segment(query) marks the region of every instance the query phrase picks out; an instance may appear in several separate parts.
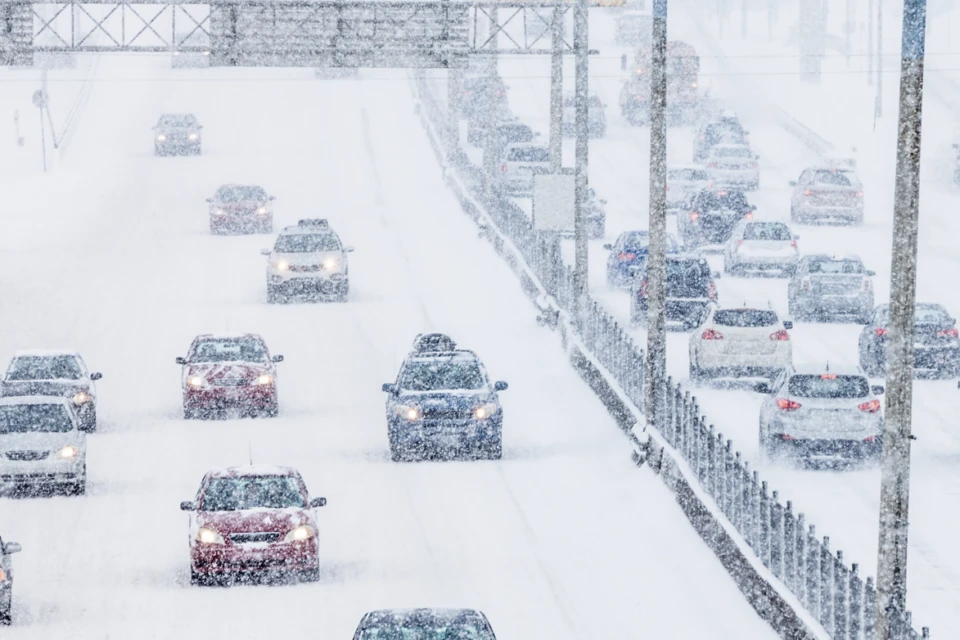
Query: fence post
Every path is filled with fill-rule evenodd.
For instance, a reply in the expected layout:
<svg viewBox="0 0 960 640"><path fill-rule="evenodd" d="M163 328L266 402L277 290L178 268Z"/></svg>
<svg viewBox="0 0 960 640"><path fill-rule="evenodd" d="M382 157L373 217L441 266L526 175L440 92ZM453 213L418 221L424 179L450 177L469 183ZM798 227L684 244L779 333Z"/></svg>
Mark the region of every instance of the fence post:
<svg viewBox="0 0 960 640"><path fill-rule="evenodd" d="M783 536L784 546L782 551L783 555L784 573L784 580L790 590L795 594L797 593L796 582L796 573L795 560L796 554L795 519L792 510L792 501L788 500L782 517L783 525Z"/></svg>
<svg viewBox="0 0 960 640"><path fill-rule="evenodd" d="M816 530L814 525L810 525L807 535L807 555L806 560L807 567L806 572L807 588L807 610L817 619L819 619L820 607L820 545L816 537Z"/></svg>
<svg viewBox="0 0 960 640"><path fill-rule="evenodd" d="M711 496L716 497L715 470L715 427L710 423L705 434L704 451L705 455L704 464L704 485L707 491Z"/></svg>
<svg viewBox="0 0 960 640"><path fill-rule="evenodd" d="M829 537L824 535L821 547L820 558L820 620L829 635L833 636L832 595L833 580L832 576L833 572L832 556L829 549Z"/></svg>
<svg viewBox="0 0 960 640"><path fill-rule="evenodd" d="M802 604L807 604L807 542L805 530L805 515L801 513L797 515L796 530L796 588L794 592Z"/></svg>
<svg viewBox="0 0 960 640"><path fill-rule="evenodd" d="M869 576L866 581L866 586L864 592L864 618L863 623L865 640L875 640L876 601L876 591L873 578Z"/></svg>
<svg viewBox="0 0 960 640"><path fill-rule="evenodd" d="M723 508L725 513L732 523L736 526L734 507L735 483L733 476L734 464L732 441L728 439L724 448L724 470L725 494Z"/></svg>
<svg viewBox="0 0 960 640"><path fill-rule="evenodd" d="M768 486L766 481L760 482L759 507L759 544L758 555L762 563L769 568L771 559L770 546L771 535L770 528L770 502L768 492Z"/></svg>
<svg viewBox="0 0 960 640"><path fill-rule="evenodd" d="M758 472L754 469L750 481L750 499L751 503L750 516L751 514L753 548L763 562L762 547L762 542L763 536L761 520L761 509L762 505L761 492L761 484L759 478Z"/></svg>
<svg viewBox="0 0 960 640"><path fill-rule="evenodd" d="M744 535L744 529L742 499L743 495L742 474L742 458L741 454L738 450L735 454L734 465L731 475L733 481L732 486L731 498L733 506L733 519L734 525L741 534Z"/></svg>
<svg viewBox="0 0 960 640"><path fill-rule="evenodd" d="M834 574L834 601L833 605L834 621L834 637L840 640L846 640L848 637L848 626L847 624L848 616L847 590L849 585L849 578L848 573L843 561L843 552L838 550L833 562Z"/></svg>
<svg viewBox="0 0 960 640"><path fill-rule="evenodd" d="M849 627L849 638L852 640L861 640L861 633L863 626L862 622L863 618L863 583L858 574L858 563L853 563L851 569L849 585L849 613L848 617Z"/></svg>
<svg viewBox="0 0 960 640"><path fill-rule="evenodd" d="M778 491L773 491L770 503L770 565L773 572L776 577L782 580L784 576L783 569L783 549L784 545L783 526L783 508L779 502L779 496Z"/></svg>

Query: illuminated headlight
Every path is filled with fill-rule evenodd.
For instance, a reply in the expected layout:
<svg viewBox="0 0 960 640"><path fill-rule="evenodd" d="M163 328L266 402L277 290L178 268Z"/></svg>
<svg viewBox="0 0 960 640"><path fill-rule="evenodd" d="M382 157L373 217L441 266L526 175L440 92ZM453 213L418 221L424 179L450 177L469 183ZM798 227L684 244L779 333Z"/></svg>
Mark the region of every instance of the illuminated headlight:
<svg viewBox="0 0 960 640"><path fill-rule="evenodd" d="M258 210L258 214L260 214L262 215L267 213L267 211L266 207L260 207Z"/></svg>
<svg viewBox="0 0 960 640"><path fill-rule="evenodd" d="M416 407L404 405L398 405L396 408L397 415L411 422L418 420L421 416L420 410Z"/></svg>
<svg viewBox="0 0 960 640"><path fill-rule="evenodd" d="M256 384L261 385L268 385L273 383L274 379L272 375L268 374L261 374L256 380Z"/></svg>
<svg viewBox="0 0 960 640"><path fill-rule="evenodd" d="M192 141L197 139L198 137L199 136L195 133L191 133L188 135L188 139Z"/></svg>
<svg viewBox="0 0 960 640"><path fill-rule="evenodd" d="M0 570L0 582L6 581L7 580L7 576L5 572L1 567Z"/></svg>
<svg viewBox="0 0 960 640"><path fill-rule="evenodd" d="M305 541L313 537L316 533L315 529L309 525L299 525L286 534L283 542L298 542Z"/></svg>
<svg viewBox="0 0 960 640"><path fill-rule="evenodd" d="M179 56L180 54L180 52L178 51L176 51L172 54L175 56Z"/></svg>
<svg viewBox="0 0 960 640"><path fill-rule="evenodd" d="M198 530L196 538L198 542L206 544L224 544L224 540L221 534L214 529L203 527Z"/></svg>
<svg viewBox="0 0 960 640"><path fill-rule="evenodd" d="M281 261L270 262L271 267L279 271L285 271L289 269L289 263L281 260Z"/></svg>
<svg viewBox="0 0 960 640"><path fill-rule="evenodd" d="M691 84L691 88L695 88L694 89L698 87L698 83L696 82L692 82Z"/></svg>
<svg viewBox="0 0 960 640"><path fill-rule="evenodd" d="M204 51L203 54L204 55L208 56L210 55L210 51Z"/></svg>
<svg viewBox="0 0 960 640"><path fill-rule="evenodd" d="M162 142L166 140L166 135L162 134L160 134L157 136L157 140Z"/></svg>
<svg viewBox="0 0 960 640"><path fill-rule="evenodd" d="M79 391L72 397L72 401L76 404L83 404L90 400L89 394L84 391Z"/></svg>
<svg viewBox="0 0 960 640"><path fill-rule="evenodd" d="M190 387L197 388L201 388L206 386L206 380L202 376L194 375L187 378L187 383Z"/></svg>
<svg viewBox="0 0 960 640"><path fill-rule="evenodd" d="M221 209L216 209L215 211L215 215L221 216L219 215L224 215L224 211Z"/></svg>
<svg viewBox="0 0 960 640"><path fill-rule="evenodd" d="M57 452L58 457L63 458L73 458L77 456L79 452L78 448L74 446L70 445L62 448Z"/></svg>
<svg viewBox="0 0 960 640"><path fill-rule="evenodd" d="M323 265L325 269L331 271L339 268L340 264L340 260L336 258L330 258L324 259Z"/></svg>
<svg viewBox="0 0 960 640"><path fill-rule="evenodd" d="M476 408L474 414L476 418L482 420L487 418L496 413L499 409L498 405L494 403L487 403Z"/></svg>

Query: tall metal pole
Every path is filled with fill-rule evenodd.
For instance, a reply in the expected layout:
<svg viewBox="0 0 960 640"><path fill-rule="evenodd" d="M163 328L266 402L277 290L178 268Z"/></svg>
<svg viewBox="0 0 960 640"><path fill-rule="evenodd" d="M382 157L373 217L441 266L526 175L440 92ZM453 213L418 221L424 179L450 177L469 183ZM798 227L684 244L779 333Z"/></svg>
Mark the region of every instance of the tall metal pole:
<svg viewBox="0 0 960 640"><path fill-rule="evenodd" d="M650 118L650 153L649 246L647 260L648 323L646 365L645 413L647 425L659 431L662 427L666 389L666 323L665 319L666 241L666 99L667 89L666 68L667 46L667 0L653 0Z"/></svg>
<svg viewBox="0 0 960 640"><path fill-rule="evenodd" d="M882 90L883 68L883 19L882 4L883 0L877 0L877 19L878 25L877 48L877 83L876 106L875 117L879 118L882 114Z"/></svg>
<svg viewBox="0 0 960 640"><path fill-rule="evenodd" d="M748 13L747 4L747 0L741 0L741 36L744 40L747 36L747 11Z"/></svg>
<svg viewBox="0 0 960 640"><path fill-rule="evenodd" d="M557 0L552 17L551 85L550 90L550 173L560 173L562 166L562 131L563 109L562 99L563 81L563 43L564 25L563 20L564 8L561 0Z"/></svg>
<svg viewBox="0 0 960 640"><path fill-rule="evenodd" d="M497 110L498 100L498 57L497 53L498 45L498 10L495 4L489 11L489 27L491 36L489 41L490 51L487 61L486 107L486 113L481 116L485 118L485 143L483 155L484 172L486 177L485 195L488 200L492 200L498 161L496 156L497 148L497 140L496 131L498 116Z"/></svg>
<svg viewBox="0 0 960 640"><path fill-rule="evenodd" d="M588 187L588 30L588 0L576 0L574 11L575 90L575 221L575 254L573 315L578 327L582 328L583 323L588 281L588 248L586 226L586 203Z"/></svg>
<svg viewBox="0 0 960 640"><path fill-rule="evenodd" d="M896 164L889 334L886 356L887 370L884 425L882 441L881 494L879 525L876 639L891 640L891 615L904 615L906 607L907 561L912 400L914 361L914 340L922 105L926 12L926 0L904 0L899 109L899 126Z"/></svg>
<svg viewBox="0 0 960 640"><path fill-rule="evenodd" d="M869 0L868 5L868 25L867 30L868 38L867 51L868 49L867 62L867 75L868 85L873 85L874 81L873 73L874 39L874 0Z"/></svg>
<svg viewBox="0 0 960 640"><path fill-rule="evenodd" d="M460 90L462 71L458 68L449 68L447 72L447 116L446 139L446 154L448 160L452 160L458 152L460 132L460 119L459 115L460 105Z"/></svg>

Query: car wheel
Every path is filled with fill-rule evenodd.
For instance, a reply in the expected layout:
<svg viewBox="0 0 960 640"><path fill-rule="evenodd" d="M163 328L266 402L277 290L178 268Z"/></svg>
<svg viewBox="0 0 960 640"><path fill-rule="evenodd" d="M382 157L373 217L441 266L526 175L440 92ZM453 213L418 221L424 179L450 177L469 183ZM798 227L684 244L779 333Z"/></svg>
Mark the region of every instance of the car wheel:
<svg viewBox="0 0 960 640"><path fill-rule="evenodd" d="M214 582L209 575L197 572L191 566L191 576L190 581L192 585L199 586L211 586Z"/></svg>
<svg viewBox="0 0 960 640"><path fill-rule="evenodd" d="M282 297L278 287L274 285L267 284L267 300L269 304L274 304L278 303L282 301Z"/></svg>
<svg viewBox="0 0 960 640"><path fill-rule="evenodd" d="M12 602L8 600L6 603L4 603L0 609L0 626L8 626L12 625Z"/></svg>
<svg viewBox="0 0 960 640"><path fill-rule="evenodd" d="M345 302L348 300L349 290L349 281L344 281L340 286L337 291L336 298L337 302Z"/></svg>
<svg viewBox="0 0 960 640"><path fill-rule="evenodd" d="M801 221L796 211L796 207L795 206L791 204L790 211L790 221L793 222L799 222Z"/></svg>
<svg viewBox="0 0 960 640"><path fill-rule="evenodd" d="M87 433L94 433L97 429L97 418L96 409L91 410L83 422L81 430Z"/></svg>
<svg viewBox="0 0 960 640"><path fill-rule="evenodd" d="M871 355L861 356L861 367L869 377L882 377L885 373L884 368L878 359Z"/></svg>
<svg viewBox="0 0 960 640"><path fill-rule="evenodd" d="M300 582L318 582L320 578L320 572L319 561L318 559L317 567L312 569L301 571L298 577Z"/></svg>
<svg viewBox="0 0 960 640"><path fill-rule="evenodd" d="M859 314L856 320L857 323L863 325L868 325L870 321L871 313L872 315L872 309L868 309Z"/></svg>
<svg viewBox="0 0 960 640"><path fill-rule="evenodd" d="M500 460L502 457L502 436L498 436L491 442L483 445L482 450L485 458L489 460Z"/></svg>
<svg viewBox="0 0 960 640"><path fill-rule="evenodd" d="M273 225L272 221L267 221L261 225L260 229L260 233L269 234L273 233Z"/></svg>
<svg viewBox="0 0 960 640"><path fill-rule="evenodd" d="M774 457L774 450L769 440L764 435L762 424L759 433L759 450L761 458L765 462Z"/></svg>
<svg viewBox="0 0 960 640"><path fill-rule="evenodd" d="M183 419L186 420L200 419L200 415L199 411L195 409L190 409L184 406L183 411Z"/></svg>
<svg viewBox="0 0 960 640"><path fill-rule="evenodd" d="M71 495L78 496L86 495L86 480L87 478L86 467L85 464L80 476L77 481L70 485L69 492Z"/></svg>
<svg viewBox="0 0 960 640"><path fill-rule="evenodd" d="M266 406L256 413L260 417L270 418L274 418L278 416L279 411L278 406L278 402L274 401L273 403Z"/></svg>

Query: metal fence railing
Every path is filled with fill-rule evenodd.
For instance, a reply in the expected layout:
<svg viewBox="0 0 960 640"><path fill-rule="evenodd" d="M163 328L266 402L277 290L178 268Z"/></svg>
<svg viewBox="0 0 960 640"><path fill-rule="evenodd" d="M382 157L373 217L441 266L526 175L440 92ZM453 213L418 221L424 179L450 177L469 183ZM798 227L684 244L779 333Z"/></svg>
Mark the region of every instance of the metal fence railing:
<svg viewBox="0 0 960 640"><path fill-rule="evenodd" d="M789 589L834 640L875 640L874 628L877 592L872 578L862 579L857 563L847 566L842 551L831 551L829 537L818 538L816 530L788 500L785 505L734 448L733 442L717 431L701 413L696 397L668 378L667 382L665 428L660 435L686 462L699 485L705 490L766 568ZM538 236L528 215L509 198L497 194L485 199L483 187L484 173L459 150L452 164L473 199L481 204L501 233L510 239L558 306L569 314L573 308L574 277L572 268ZM645 353L623 327L600 304L588 296L579 336L584 346L619 385L629 400L642 411L644 404ZM416 78L415 85L422 109L436 131L444 131L446 116L422 75ZM914 631L910 612L892 611L890 640L917 640L930 637L928 627L919 632Z"/></svg>

